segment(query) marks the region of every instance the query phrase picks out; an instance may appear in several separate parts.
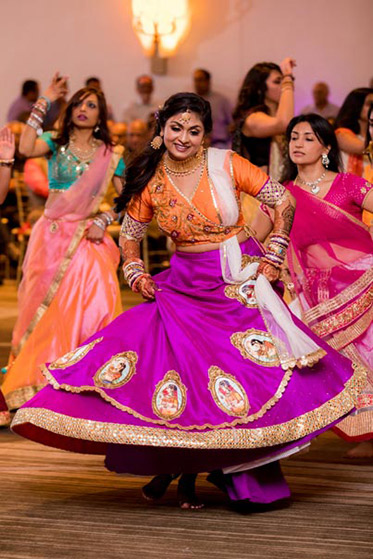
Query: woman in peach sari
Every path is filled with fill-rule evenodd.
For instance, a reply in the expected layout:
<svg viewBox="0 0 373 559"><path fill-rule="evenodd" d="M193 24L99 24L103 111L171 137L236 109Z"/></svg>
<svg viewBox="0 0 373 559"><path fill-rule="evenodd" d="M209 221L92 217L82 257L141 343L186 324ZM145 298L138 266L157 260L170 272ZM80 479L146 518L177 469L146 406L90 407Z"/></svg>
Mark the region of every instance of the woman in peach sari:
<svg viewBox="0 0 373 559"><path fill-rule="evenodd" d="M32 231L23 268L23 277L19 290L19 316L13 332L11 354L3 388L9 409L19 408L46 383L38 365L70 351L99 329L105 326L122 311L116 271L119 260L119 251L105 229L113 221L114 211L96 215L112 177L119 191L121 187L120 177L124 168L122 148L112 146L106 122L106 102L102 93L86 87L75 93L67 105L60 129L56 135L45 133L37 140L37 135L50 103L64 95L66 91L66 79L56 74L45 94L35 104L20 141L20 152L29 157L49 156L49 194L44 213Z"/></svg>

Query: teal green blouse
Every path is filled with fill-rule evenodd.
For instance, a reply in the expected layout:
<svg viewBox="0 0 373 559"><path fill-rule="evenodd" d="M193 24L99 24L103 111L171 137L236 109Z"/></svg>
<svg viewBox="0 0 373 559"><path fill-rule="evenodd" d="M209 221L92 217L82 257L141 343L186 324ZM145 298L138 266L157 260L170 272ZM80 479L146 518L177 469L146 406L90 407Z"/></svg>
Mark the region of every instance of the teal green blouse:
<svg viewBox="0 0 373 559"><path fill-rule="evenodd" d="M89 163L81 163L69 150L67 146L59 146L53 141L52 132L45 132L39 137L50 147L51 154L48 160L48 168L49 190L56 191L63 191L68 190L73 183L77 180L89 166ZM123 158L121 157L114 173L117 176L123 176L125 165Z"/></svg>

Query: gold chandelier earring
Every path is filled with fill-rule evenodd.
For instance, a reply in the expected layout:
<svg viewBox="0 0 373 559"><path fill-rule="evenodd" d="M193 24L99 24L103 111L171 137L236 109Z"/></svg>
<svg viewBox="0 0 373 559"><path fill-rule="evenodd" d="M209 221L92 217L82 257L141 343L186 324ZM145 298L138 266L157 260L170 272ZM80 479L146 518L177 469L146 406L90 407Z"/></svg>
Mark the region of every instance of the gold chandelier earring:
<svg viewBox="0 0 373 559"><path fill-rule="evenodd" d="M162 145L163 141L163 137L160 135L158 135L154 137L150 143L151 147L155 150L159 150Z"/></svg>

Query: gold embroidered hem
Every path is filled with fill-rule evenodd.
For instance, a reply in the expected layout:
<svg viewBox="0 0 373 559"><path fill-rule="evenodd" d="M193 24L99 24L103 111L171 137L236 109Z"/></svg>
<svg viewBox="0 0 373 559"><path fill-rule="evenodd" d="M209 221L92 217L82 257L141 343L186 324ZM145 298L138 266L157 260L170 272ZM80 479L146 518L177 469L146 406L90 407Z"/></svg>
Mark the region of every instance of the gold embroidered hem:
<svg viewBox="0 0 373 559"><path fill-rule="evenodd" d="M7 405L10 410L17 409L19 408L28 401L38 392L47 385L44 383L36 386L28 386L19 388L5 395L4 396Z"/></svg>
<svg viewBox="0 0 373 559"><path fill-rule="evenodd" d="M17 412L12 423L12 428L28 423L61 436L95 442L133 445L198 449L250 449L268 447L298 440L323 428L338 420L353 409L357 396L362 389L365 382L366 372L362 367L354 366L354 375L346 384L344 389L336 396L316 409L281 424L253 429L219 429L204 433L198 432L187 432L151 427L143 427L76 418L71 417L42 408L23 408Z"/></svg>
<svg viewBox="0 0 373 559"><path fill-rule="evenodd" d="M333 298L318 304L318 305L307 311L304 315L304 320L307 324L326 314L336 311L337 309L356 297L364 291L373 281L373 267L364 273L359 279Z"/></svg>
<svg viewBox="0 0 373 559"><path fill-rule="evenodd" d="M170 428L179 429L184 431L201 430L211 429L216 430L228 427L234 427L241 424L246 424L255 421L260 418L280 400L293 373L292 369L288 369L285 373L274 395L256 412L250 415L230 422L226 422L216 425L209 424L184 426L164 420L158 420L144 416L131 408L120 403L108 394L98 386L86 386L76 387L65 384L59 384L44 364L41 369L46 379L52 386L55 390L63 390L74 393L91 392L96 392L107 402L118 409L146 422L161 425ZM160 417L160 415L153 409L154 413ZM208 371L212 371L215 367L211 367ZM225 376L228 376L222 371L220 372ZM160 382L163 384L165 379ZM185 394L185 402L186 400L186 392ZM182 411L185 409L182 406Z"/></svg>

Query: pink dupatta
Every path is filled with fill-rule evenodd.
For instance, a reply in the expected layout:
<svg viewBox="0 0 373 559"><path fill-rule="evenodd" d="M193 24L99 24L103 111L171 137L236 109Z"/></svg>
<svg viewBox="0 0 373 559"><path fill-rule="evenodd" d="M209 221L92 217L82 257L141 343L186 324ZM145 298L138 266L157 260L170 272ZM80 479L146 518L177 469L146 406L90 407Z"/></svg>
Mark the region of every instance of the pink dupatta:
<svg viewBox="0 0 373 559"><path fill-rule="evenodd" d="M93 160L88 169L75 182L67 191L49 197L46 204L44 214L35 225L32 231L23 267L23 278L20 285L18 294L19 306L19 316L13 332L12 345L12 352L14 356L18 354L27 339L51 303L85 232L88 218L97 211L116 168L122 153L121 148L108 148L103 144L97 151Z"/></svg>
<svg viewBox="0 0 373 559"><path fill-rule="evenodd" d="M291 248L288 252L289 268L303 312L303 318L317 335L323 338L336 349L341 349L351 343L371 325L373 313L373 243L367 226L344 210L325 200L318 198L290 182L287 187L296 199L297 204L294 222L291 234Z"/></svg>

